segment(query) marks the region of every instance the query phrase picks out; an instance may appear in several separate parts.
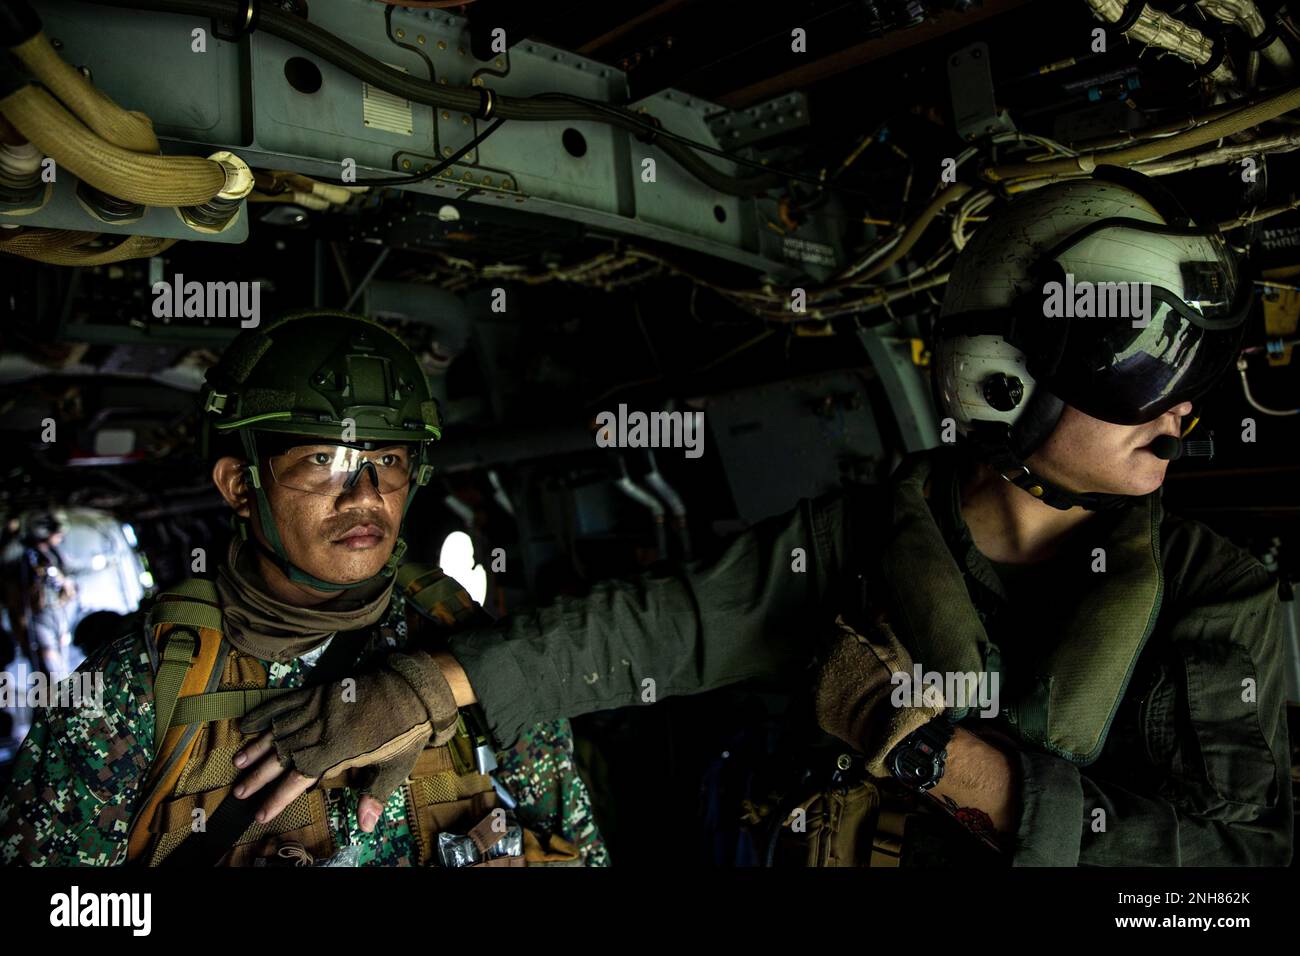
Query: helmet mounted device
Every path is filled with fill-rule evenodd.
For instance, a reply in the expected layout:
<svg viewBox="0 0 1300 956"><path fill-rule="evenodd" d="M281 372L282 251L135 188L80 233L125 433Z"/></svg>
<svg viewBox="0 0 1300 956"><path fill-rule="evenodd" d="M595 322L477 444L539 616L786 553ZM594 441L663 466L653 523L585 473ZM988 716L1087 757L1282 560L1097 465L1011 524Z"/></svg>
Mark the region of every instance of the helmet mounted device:
<svg viewBox="0 0 1300 956"><path fill-rule="evenodd" d="M1055 426L1066 402L1095 419L1131 426L1152 421L1174 406L1202 398L1229 368L1238 351L1254 298L1247 271L1216 228L1198 228L1165 187L1132 170L1101 166L1093 177L1135 191L1162 216L1164 224L1119 215L1097 219L1055 243L1029 266L1026 287L1005 307L959 311L940 318L934 330L937 339L984 335L998 336L1025 355L1024 367L1037 385L1016 422L971 420L967 436L975 453L1007 479L1053 507L1098 510L1124 505L1130 496L1069 491L1032 472L1023 460ZM1181 282L1182 289L1171 288L1153 268L1144 281L1106 283L1082 316L1071 307L1074 282L1063 263L1073 256L1086 262L1089 244L1103 242L1133 249L1134 280L1143 280L1141 251L1153 256L1164 269L1164 277ZM1014 377L990 375L982 383L983 399L1002 412L1020 404L1024 384ZM1108 302L1120 305L1115 314L1091 314ZM1048 294L1056 295L1056 314L1049 308Z"/></svg>

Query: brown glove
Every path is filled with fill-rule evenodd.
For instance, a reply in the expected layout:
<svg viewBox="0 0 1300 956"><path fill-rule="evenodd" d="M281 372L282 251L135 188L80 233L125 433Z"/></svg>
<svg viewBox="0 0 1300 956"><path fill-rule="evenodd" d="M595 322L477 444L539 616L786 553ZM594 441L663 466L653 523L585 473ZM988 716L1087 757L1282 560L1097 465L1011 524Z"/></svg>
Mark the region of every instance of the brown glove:
<svg viewBox="0 0 1300 956"><path fill-rule="evenodd" d="M883 617L864 635L855 631L838 618L816 686L815 701L817 720L823 729L860 750L866 757L866 769L872 776L886 778L891 776L884 763L885 757L906 736L943 712L943 700L937 688L922 688L923 706L911 706L911 693L907 695L907 706L895 706L891 699L896 686L890 679L894 672L912 672L913 662Z"/></svg>
<svg viewBox="0 0 1300 956"><path fill-rule="evenodd" d="M419 651L389 654L376 672L354 676L355 690L338 682L303 688L277 697L249 711L240 721L240 731L251 735L270 728L282 764L310 777L327 777L352 768L365 767L361 790L382 802L407 779L421 751L429 744L440 745L450 739L456 731L458 711L450 686L432 657Z"/></svg>

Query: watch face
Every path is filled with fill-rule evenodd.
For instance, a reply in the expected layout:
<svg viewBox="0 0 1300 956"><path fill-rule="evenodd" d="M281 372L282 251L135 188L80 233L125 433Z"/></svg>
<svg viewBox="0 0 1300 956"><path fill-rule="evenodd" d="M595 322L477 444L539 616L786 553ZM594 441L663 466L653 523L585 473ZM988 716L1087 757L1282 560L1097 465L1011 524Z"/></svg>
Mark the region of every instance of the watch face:
<svg viewBox="0 0 1300 956"><path fill-rule="evenodd" d="M893 769L897 778L907 785L917 787L936 782L939 774L939 762L934 752L928 748L903 748L896 756Z"/></svg>

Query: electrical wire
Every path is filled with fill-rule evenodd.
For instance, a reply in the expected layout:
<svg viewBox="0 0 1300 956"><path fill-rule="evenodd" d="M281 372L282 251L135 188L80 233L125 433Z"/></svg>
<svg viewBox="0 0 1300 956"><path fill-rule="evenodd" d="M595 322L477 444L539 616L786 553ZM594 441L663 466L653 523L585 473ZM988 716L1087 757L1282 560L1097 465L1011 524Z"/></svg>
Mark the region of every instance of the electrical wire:
<svg viewBox="0 0 1300 956"><path fill-rule="evenodd" d="M503 125L505 119L498 119L480 133L449 156L417 174L387 178L356 180L344 180L315 175L311 178L333 185L376 187L410 184L431 179L458 161L476 148Z"/></svg>
<svg viewBox="0 0 1300 956"><path fill-rule="evenodd" d="M983 221L979 214L983 212L997 201L997 197L990 189L982 188L968 195L962 202L952 222L950 229L953 247L959 252L963 250L972 238L965 228L968 223Z"/></svg>
<svg viewBox="0 0 1300 956"><path fill-rule="evenodd" d="M1054 160L1039 164L1002 164L983 169L981 173L985 179L993 182L1011 180L1020 182L1047 178L1054 175L1073 176L1092 173L1096 166L1103 163L1129 167L1149 160L1161 159L1174 153L1204 145L1276 118L1300 107L1300 86L1287 89L1260 102L1247 106L1195 128L1171 137L1113 151L1083 154L1073 158Z"/></svg>

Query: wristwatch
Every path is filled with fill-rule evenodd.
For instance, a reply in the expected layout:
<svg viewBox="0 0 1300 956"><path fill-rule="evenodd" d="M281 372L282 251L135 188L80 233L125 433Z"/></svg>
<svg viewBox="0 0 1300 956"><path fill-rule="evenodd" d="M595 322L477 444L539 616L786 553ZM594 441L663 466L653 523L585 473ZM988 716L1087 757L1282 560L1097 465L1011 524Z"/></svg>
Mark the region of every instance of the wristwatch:
<svg viewBox="0 0 1300 956"><path fill-rule="evenodd" d="M886 757L886 765L897 780L905 786L918 792L928 791L938 783L944 772L948 745L955 733L956 725L945 717L939 715L903 739Z"/></svg>

